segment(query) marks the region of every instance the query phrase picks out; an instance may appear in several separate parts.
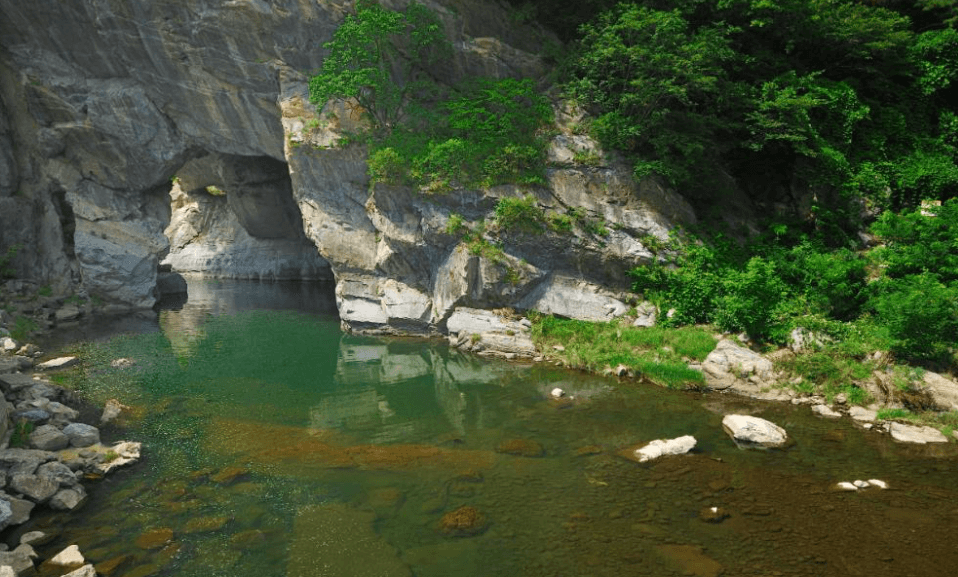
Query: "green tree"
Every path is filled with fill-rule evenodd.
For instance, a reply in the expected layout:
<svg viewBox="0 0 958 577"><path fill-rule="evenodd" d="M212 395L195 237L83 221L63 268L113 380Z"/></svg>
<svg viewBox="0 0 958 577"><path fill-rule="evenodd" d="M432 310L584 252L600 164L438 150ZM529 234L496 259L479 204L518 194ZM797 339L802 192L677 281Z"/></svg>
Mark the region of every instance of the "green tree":
<svg viewBox="0 0 958 577"><path fill-rule="evenodd" d="M386 133L406 118L410 103L423 98L436 89L428 72L430 66L449 54L449 47L440 22L435 14L420 4L412 3L402 12L387 10L370 0L357 2L356 13L348 15L335 33L333 39L323 46L330 54L324 59L321 72L309 80L310 102L322 106L331 98L354 98L365 110L378 133Z"/></svg>

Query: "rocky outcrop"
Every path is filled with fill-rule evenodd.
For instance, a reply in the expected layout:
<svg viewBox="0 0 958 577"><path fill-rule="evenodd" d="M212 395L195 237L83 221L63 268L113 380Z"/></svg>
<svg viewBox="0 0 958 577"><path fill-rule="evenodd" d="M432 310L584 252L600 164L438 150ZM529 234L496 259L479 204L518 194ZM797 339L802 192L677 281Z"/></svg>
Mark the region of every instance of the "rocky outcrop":
<svg viewBox="0 0 958 577"><path fill-rule="evenodd" d="M321 68L322 48L353 3L339 0L252 2L130 2L121 4L42 0L30 5L0 0L0 250L15 243L24 247L14 263L18 271L60 291L78 287L119 309L151 307L157 297L157 266L162 260L175 270L244 278L333 278L343 325L350 330L410 334L441 333L457 307L535 309L578 318L607 319L628 310L626 271L653 258L646 239L665 240L673 227L696 219L688 203L653 180L633 181L629 167L605 156L591 140L570 130L578 112L562 109L544 185L521 188L510 186L427 195L411 188L369 185L364 146L334 147L346 131L357 128L361 111L337 101L319 109L309 103L305 72ZM506 17L503 6L489 0L426 2L439 16L454 47L453 59L435 74L446 83L477 75L542 78L547 69L537 54L547 34ZM544 228L540 234L498 228L493 213L500 198L533 196L547 216L575 214L565 231ZM449 224L457 218L474 231L468 241ZM589 166L576 164L576 152L599 160ZM207 185L226 192L225 198L207 195ZM386 7L404 8L406 0L393 0Z"/></svg>

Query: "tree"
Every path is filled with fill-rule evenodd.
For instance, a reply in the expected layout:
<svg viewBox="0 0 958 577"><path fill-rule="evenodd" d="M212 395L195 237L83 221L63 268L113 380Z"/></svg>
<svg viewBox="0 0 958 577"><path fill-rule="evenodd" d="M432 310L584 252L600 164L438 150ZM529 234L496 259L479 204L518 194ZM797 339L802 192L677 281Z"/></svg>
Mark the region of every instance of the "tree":
<svg viewBox="0 0 958 577"><path fill-rule="evenodd" d="M377 133L386 134L406 117L410 103L435 87L428 73L428 68L450 52L440 21L435 14L420 4L411 3L404 12L387 10L369 0L358 2L355 15L348 15L324 48L329 52L318 75L312 77L309 82L310 102L322 106L331 98L354 98L363 108Z"/></svg>

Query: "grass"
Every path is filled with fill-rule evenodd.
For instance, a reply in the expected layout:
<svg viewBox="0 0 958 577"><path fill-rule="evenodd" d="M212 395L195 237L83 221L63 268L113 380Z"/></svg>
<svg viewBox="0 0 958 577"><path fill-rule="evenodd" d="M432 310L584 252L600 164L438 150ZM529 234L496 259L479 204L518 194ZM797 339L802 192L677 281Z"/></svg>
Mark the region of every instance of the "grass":
<svg viewBox="0 0 958 577"><path fill-rule="evenodd" d="M22 342L28 340L32 333L38 329L38 323L33 319L28 317L18 316L14 321L13 325L10 329L10 335L15 341Z"/></svg>
<svg viewBox="0 0 958 577"><path fill-rule="evenodd" d="M15 425L8 445L12 448L20 448L27 447L29 443L29 437L34 429L34 425L32 422L25 419L20 419Z"/></svg>
<svg viewBox="0 0 958 577"><path fill-rule="evenodd" d="M918 416L905 409L895 408L885 408L877 411L877 420L913 420Z"/></svg>
<svg viewBox="0 0 958 577"><path fill-rule="evenodd" d="M625 365L647 380L669 388L698 388L705 384L702 372L688 368L687 361L701 361L714 349L716 342L709 331L698 327L666 328L662 327L640 328L633 327L625 320L594 322L564 319L542 315L531 315L533 340L540 349L548 352L568 366L598 372L607 367ZM562 344L563 350L554 352L553 345Z"/></svg>

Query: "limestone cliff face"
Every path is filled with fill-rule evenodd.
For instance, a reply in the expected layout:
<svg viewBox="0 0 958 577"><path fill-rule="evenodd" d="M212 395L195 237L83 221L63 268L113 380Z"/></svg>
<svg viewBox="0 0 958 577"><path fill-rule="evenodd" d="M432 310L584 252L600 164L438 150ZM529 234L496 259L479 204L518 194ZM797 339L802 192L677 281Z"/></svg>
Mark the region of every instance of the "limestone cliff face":
<svg viewBox="0 0 958 577"><path fill-rule="evenodd" d="M131 0L123 3L106 0L0 0L0 248L23 246L14 263L20 273L61 289L82 288L121 309L152 306L157 264L166 257L175 267L229 276L278 276L278 270L237 258L236 244L299 263L279 267L291 274L335 277L341 317L350 328L405 332L439 331L455 306L509 306L599 316L624 307L614 292L627 286L622 272L652 256L641 242L648 234L663 239L673 225L695 219L684 200L651 182L633 183L613 162L585 168L572 162L575 153L593 145L566 131L555 140L548 186L526 191L510 187L427 196L415 190L369 186L362 147L329 148L350 121L349 111L341 108L335 122L307 102L306 74L321 67L323 47L353 3L342 0ZM450 82L474 74L541 77L545 68L537 55L545 33L516 26L495 0L444 0L425 3L440 15L456 50L443 80ZM453 212L471 223L490 220L498 197L533 194L548 212L579 208L582 221L571 231L533 235L489 229L486 239L502 249L495 255L470 250L460 235L446 230ZM208 184L224 187L229 218L216 220L222 243L213 242L200 210L224 210L222 200L199 199L195 192ZM194 207L193 217L171 221L170 194L173 180L184 183L173 202ZM386 6L402 8L407 1L389 0Z"/></svg>

